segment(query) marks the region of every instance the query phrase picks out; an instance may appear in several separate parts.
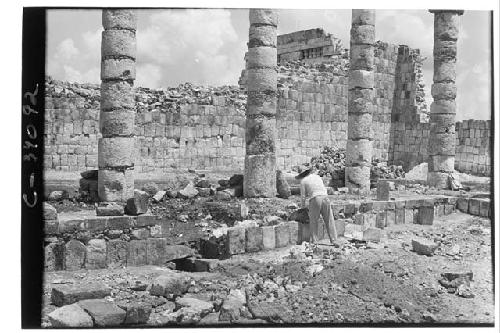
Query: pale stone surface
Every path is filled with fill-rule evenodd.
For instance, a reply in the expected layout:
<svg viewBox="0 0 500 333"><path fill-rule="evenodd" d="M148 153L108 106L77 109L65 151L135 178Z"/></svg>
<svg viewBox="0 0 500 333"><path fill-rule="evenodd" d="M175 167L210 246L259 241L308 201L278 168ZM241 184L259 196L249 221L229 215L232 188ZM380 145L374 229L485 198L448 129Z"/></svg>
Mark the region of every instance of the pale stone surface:
<svg viewBox="0 0 500 333"><path fill-rule="evenodd" d="M271 25L275 27L277 27L278 23L278 13L276 10L270 9L255 9L253 8L249 10L249 19L251 26L252 24L267 25Z"/></svg>
<svg viewBox="0 0 500 333"><path fill-rule="evenodd" d="M352 12L352 23L356 25L375 25L375 14L373 10L361 9L353 9Z"/></svg>
<svg viewBox="0 0 500 333"><path fill-rule="evenodd" d="M132 59L136 59L136 36L134 32L127 30L106 30L102 32L102 44L101 52L103 57L128 57Z"/></svg>
<svg viewBox="0 0 500 333"><path fill-rule="evenodd" d="M249 48L247 56L247 69L264 68L270 68L275 69L276 64L277 52L276 47L260 46L262 47L257 47Z"/></svg>
<svg viewBox="0 0 500 333"><path fill-rule="evenodd" d="M72 239L65 245L65 270L78 270L84 268L86 257L86 248L84 244L79 241Z"/></svg>
<svg viewBox="0 0 500 333"><path fill-rule="evenodd" d="M356 69L358 70L353 70L349 72L349 89L361 88L362 89L369 89L373 88L374 82L374 76L373 71L361 70Z"/></svg>
<svg viewBox="0 0 500 333"><path fill-rule="evenodd" d="M53 206L46 202L43 202L43 216L44 220L57 220L58 217L57 212L57 211Z"/></svg>
<svg viewBox="0 0 500 333"><path fill-rule="evenodd" d="M101 110L106 111L114 110L119 109L132 109L135 107L135 103L132 85L125 81L113 81L107 82L105 81L101 83Z"/></svg>
<svg viewBox="0 0 500 333"><path fill-rule="evenodd" d="M276 175L275 171L276 167L276 157L274 153L269 154L255 155L247 155L245 158L244 192L244 197L274 197L276 193Z"/></svg>
<svg viewBox="0 0 500 333"><path fill-rule="evenodd" d="M455 84L454 83L446 82L437 82L432 84L431 90L431 94L433 98L438 100L440 99L451 100L456 98L457 92L457 88Z"/></svg>
<svg viewBox="0 0 500 333"><path fill-rule="evenodd" d="M264 226L266 227L261 227L262 231L263 241L263 249L274 249L275 247L275 233L274 226Z"/></svg>
<svg viewBox="0 0 500 333"><path fill-rule="evenodd" d="M433 115L442 114L446 114L455 115L456 113L456 104L455 100L434 100L431 104L430 110L431 112L431 116Z"/></svg>
<svg viewBox="0 0 500 333"><path fill-rule="evenodd" d="M135 139L131 137L114 137L112 138L100 138L98 144L98 164L99 168L128 167L134 166L134 147Z"/></svg>
<svg viewBox="0 0 500 333"><path fill-rule="evenodd" d="M248 91L263 92L277 91L277 72L275 68L254 68L252 69L248 69L247 73L248 75L248 82L247 80L248 87Z"/></svg>
<svg viewBox="0 0 500 333"><path fill-rule="evenodd" d="M84 300L79 302L78 305L84 309L93 319L96 326L101 327L113 326L117 326L123 323L125 319L126 315L126 311L122 309L113 303L102 299L93 299L91 300Z"/></svg>
<svg viewBox="0 0 500 333"><path fill-rule="evenodd" d="M185 293L190 286L189 282L189 278L185 275L180 273L172 272L168 272L168 274L161 275L154 279L150 289L150 294L154 296L168 296L169 294L180 295Z"/></svg>
<svg viewBox="0 0 500 333"><path fill-rule="evenodd" d="M245 135L246 141L246 154L251 155L255 155L271 153L275 152L276 130L276 118L247 118Z"/></svg>
<svg viewBox="0 0 500 333"><path fill-rule="evenodd" d="M252 227L250 228L246 228L245 235L245 241L246 239L245 247L245 251L248 252L257 252L262 250L263 248L263 232L261 227Z"/></svg>
<svg viewBox="0 0 500 333"><path fill-rule="evenodd" d="M128 199L127 201L126 210L127 214L132 215L138 215L146 213L148 210L148 202L149 196L147 192L139 190L134 190L134 192L133 197Z"/></svg>
<svg viewBox="0 0 500 333"><path fill-rule="evenodd" d="M119 110L104 112L100 114L99 124L101 133L104 137L112 137L121 136L128 137L133 135L135 130L134 123L135 125L135 112L130 110L125 109L123 110Z"/></svg>
<svg viewBox="0 0 500 333"><path fill-rule="evenodd" d="M104 59L101 63L101 80L135 80L136 76L135 61L131 59Z"/></svg>
<svg viewBox="0 0 500 333"><path fill-rule="evenodd" d="M105 29L124 29L135 30L137 26L137 21L135 13L133 10L117 9L106 9L102 11L102 24Z"/></svg>
<svg viewBox="0 0 500 333"><path fill-rule="evenodd" d="M256 26L251 25L249 29L249 47L260 46L265 46L276 47L277 43L277 36L275 32L276 28L273 26L266 25Z"/></svg>
<svg viewBox="0 0 500 333"><path fill-rule="evenodd" d="M421 238L417 238L412 240L412 245L413 251L419 254L431 256L437 248L438 246L437 244L427 239Z"/></svg>
<svg viewBox="0 0 500 333"><path fill-rule="evenodd" d="M55 305L60 306L72 304L81 300L90 299L103 298L110 295L111 289L105 285L99 282L87 283L80 282L76 284L64 284L56 285L52 288L51 295L51 300Z"/></svg>
<svg viewBox="0 0 500 333"><path fill-rule="evenodd" d="M119 307L126 311L126 316L124 324L143 324L147 323L151 313L152 309L152 305L145 302L132 301L123 302L117 303Z"/></svg>
<svg viewBox="0 0 500 333"><path fill-rule="evenodd" d="M122 171L114 170L99 170L99 183L98 187L99 197L102 201L125 201L132 196L133 196L134 186L133 170L126 170Z"/></svg>
<svg viewBox="0 0 500 333"><path fill-rule="evenodd" d="M47 315L51 323L52 327L57 328L74 328L89 327L93 327L93 323L92 319L81 307L76 304L61 306Z"/></svg>
<svg viewBox="0 0 500 333"><path fill-rule="evenodd" d="M354 114L349 118L348 125L348 139L373 139L374 134L374 130L372 127L372 115L369 113L362 114Z"/></svg>
<svg viewBox="0 0 500 333"><path fill-rule="evenodd" d="M229 254L237 254L244 253L245 251L246 238L245 237L245 228L239 227L232 227L234 228L229 228L227 231L227 247Z"/></svg>
<svg viewBox="0 0 500 333"><path fill-rule="evenodd" d="M353 24L351 28L350 35L351 43L354 44L374 44L375 40L375 26L373 25L355 25ZM376 14L372 14L373 16Z"/></svg>
<svg viewBox="0 0 500 333"><path fill-rule="evenodd" d="M98 269L107 267L106 254L106 241L103 239L91 239L87 245L87 252L86 269Z"/></svg>

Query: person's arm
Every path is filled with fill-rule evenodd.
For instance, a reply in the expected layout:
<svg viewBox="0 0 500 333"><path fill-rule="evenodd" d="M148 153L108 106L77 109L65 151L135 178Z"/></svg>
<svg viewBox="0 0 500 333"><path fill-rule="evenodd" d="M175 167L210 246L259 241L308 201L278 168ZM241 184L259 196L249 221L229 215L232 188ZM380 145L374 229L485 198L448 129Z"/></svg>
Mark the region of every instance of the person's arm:
<svg viewBox="0 0 500 333"><path fill-rule="evenodd" d="M301 181L300 184L301 203L301 207L304 208L306 207L305 202L306 200L305 185L304 181Z"/></svg>

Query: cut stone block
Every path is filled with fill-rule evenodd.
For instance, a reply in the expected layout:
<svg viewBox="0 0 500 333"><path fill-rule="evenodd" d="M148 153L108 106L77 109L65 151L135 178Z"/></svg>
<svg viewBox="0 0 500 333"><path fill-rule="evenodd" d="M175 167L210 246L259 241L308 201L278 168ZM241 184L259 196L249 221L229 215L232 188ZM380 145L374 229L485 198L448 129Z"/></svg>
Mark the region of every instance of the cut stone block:
<svg viewBox="0 0 500 333"><path fill-rule="evenodd" d="M113 229L118 230L127 229L131 228L135 226L135 221L133 217L129 216L112 216L107 219L107 228L109 229Z"/></svg>
<svg viewBox="0 0 500 333"><path fill-rule="evenodd" d="M92 239L88 242L87 249L87 257L85 265L87 269L98 269L107 267L107 263L106 254L107 254L106 247L106 241L103 239Z"/></svg>
<svg viewBox="0 0 500 333"><path fill-rule="evenodd" d="M274 249L275 247L275 233L274 226L264 226L266 227L261 227L262 231L262 236L263 242L262 240L263 249Z"/></svg>
<svg viewBox="0 0 500 333"><path fill-rule="evenodd" d="M133 135L135 130L135 112L130 110L116 110L112 111L101 112L99 120L99 126L101 133L104 138L110 138L119 136L122 137L129 137Z"/></svg>
<svg viewBox="0 0 500 333"><path fill-rule="evenodd" d="M127 201L126 210L127 214L132 215L138 215L146 213L148 210L148 202L149 196L147 192L139 190L134 190L134 194L133 197L128 199Z"/></svg>
<svg viewBox="0 0 500 333"><path fill-rule="evenodd" d="M435 217L439 217L444 216L444 206L443 204L439 204L439 205L434 206L434 211Z"/></svg>
<svg viewBox="0 0 500 333"><path fill-rule="evenodd" d="M122 309L113 303L103 299L88 299L88 300L79 301L78 305L86 311L93 319L96 326L101 327L110 327L117 326L123 323L126 317L126 311Z"/></svg>
<svg viewBox="0 0 500 333"><path fill-rule="evenodd" d="M86 253L86 248L84 244L79 241L72 239L65 245L65 270L77 270L81 269L85 267Z"/></svg>
<svg viewBox="0 0 500 333"><path fill-rule="evenodd" d="M405 218L405 209L396 209L395 212L395 224L404 224L406 223Z"/></svg>
<svg viewBox="0 0 500 333"><path fill-rule="evenodd" d="M386 215L385 211L381 212L377 212L376 215L376 227L381 229L385 228L386 224Z"/></svg>
<svg viewBox="0 0 500 333"><path fill-rule="evenodd" d="M396 224L396 214L395 210L387 210L386 213L386 222L385 226L388 227L389 227Z"/></svg>
<svg viewBox="0 0 500 333"><path fill-rule="evenodd" d="M96 207L96 215L99 216L120 216L124 215L124 206L120 204L113 202L108 202L106 203L99 203L99 206Z"/></svg>
<svg viewBox="0 0 500 333"><path fill-rule="evenodd" d="M54 235L59 233L59 221L57 220L46 220L45 218L44 223L44 234L47 235Z"/></svg>
<svg viewBox="0 0 500 333"><path fill-rule="evenodd" d="M193 198L198 195L199 192L198 191L194 185L194 184L190 182L186 187L178 192L178 196L182 198L187 199Z"/></svg>
<svg viewBox="0 0 500 333"><path fill-rule="evenodd" d="M106 9L102 11L102 24L105 30L117 29L136 30L137 24L136 13L135 15L134 10L116 9Z"/></svg>
<svg viewBox="0 0 500 333"><path fill-rule="evenodd" d="M345 226L345 230L344 235L345 237L350 238L361 240L363 239L363 227L360 225L355 224L351 223L347 223Z"/></svg>
<svg viewBox="0 0 500 333"><path fill-rule="evenodd" d="M166 238L150 238L146 240L147 247L146 251L147 255L147 265L162 265L165 263L166 245Z"/></svg>
<svg viewBox="0 0 500 333"><path fill-rule="evenodd" d="M127 302L124 301L116 304L127 313L123 324L145 324L148 320L152 310L151 304L144 302L137 301Z"/></svg>
<svg viewBox="0 0 500 333"><path fill-rule="evenodd" d="M299 223L296 221L290 221L286 224L288 224L288 226L290 234L290 244L300 244L299 241Z"/></svg>
<svg viewBox="0 0 500 333"><path fill-rule="evenodd" d="M375 11L373 10L361 9L353 9L352 12L352 24L355 25L375 25Z"/></svg>
<svg viewBox="0 0 500 333"><path fill-rule="evenodd" d="M363 231L363 240L365 241L378 242L376 243L380 242L382 236L382 232L381 229L375 228L369 228Z"/></svg>
<svg viewBox="0 0 500 333"><path fill-rule="evenodd" d="M360 114L353 114L349 116L348 127L348 138L353 140L364 139L373 139L374 133L372 122L372 114L368 113L364 113Z"/></svg>
<svg viewBox="0 0 500 333"><path fill-rule="evenodd" d="M478 199L472 198L470 199L469 200L469 214L479 216L480 214L480 202Z"/></svg>
<svg viewBox="0 0 500 333"><path fill-rule="evenodd" d="M277 43L277 36L275 32L276 28L268 25L256 26L251 25L249 29L249 39L248 46L249 48L257 46L265 46L276 47Z"/></svg>
<svg viewBox="0 0 500 333"><path fill-rule="evenodd" d="M480 204L480 210L479 215L483 217L490 217L490 200L488 199L481 199L479 200Z"/></svg>
<svg viewBox="0 0 500 333"><path fill-rule="evenodd" d="M57 306L61 306L75 303L82 300L103 298L110 295L111 289L105 285L101 283L95 282L91 283L87 282L79 282L75 284L63 284L57 285L52 288L51 297L51 302Z"/></svg>
<svg viewBox="0 0 500 333"><path fill-rule="evenodd" d="M248 69L247 72L248 77L247 82L247 88L249 92L268 92L277 90L277 73L275 68L255 68L253 69Z"/></svg>
<svg viewBox="0 0 500 333"><path fill-rule="evenodd" d="M257 46L248 49L247 58L246 69L265 68L272 68L274 69L277 63L277 47L261 46Z"/></svg>
<svg viewBox="0 0 500 333"><path fill-rule="evenodd" d="M101 111L106 112L106 111L121 110L135 110L135 102L133 88L131 84L126 81L108 81L110 82L103 81L101 84Z"/></svg>
<svg viewBox="0 0 500 333"><path fill-rule="evenodd" d="M133 170L129 169L123 171L111 170L98 170L99 177L98 188L99 198L103 201L114 202L116 201L123 202L133 196L134 186L134 179Z"/></svg>
<svg viewBox="0 0 500 333"><path fill-rule="evenodd" d="M235 227L227 229L227 244L226 248L227 248L230 255L236 254L240 254L245 252L245 228Z"/></svg>
<svg viewBox="0 0 500 333"><path fill-rule="evenodd" d="M101 80L105 81L110 80L135 80L136 76L135 61L131 59L106 59L101 62Z"/></svg>
<svg viewBox="0 0 500 333"><path fill-rule="evenodd" d="M276 28L278 24L278 11L271 9L250 9L249 12L249 17L250 25L268 25L274 27L274 34L276 34Z"/></svg>
<svg viewBox="0 0 500 333"><path fill-rule="evenodd" d="M246 252L257 252L262 250L263 248L263 235L262 228L260 227L249 227L251 228L246 228L246 244L245 248Z"/></svg>
<svg viewBox="0 0 500 333"><path fill-rule="evenodd" d="M58 232L61 233L72 233L77 231L84 230L85 223L85 220L81 218L74 218L76 219L62 220L59 221Z"/></svg>
<svg viewBox="0 0 500 333"><path fill-rule="evenodd" d="M134 145L136 140L132 137L116 137L110 138L104 137L99 139L98 144L98 165L100 169L120 167L134 167L134 158L135 152Z"/></svg>
<svg viewBox="0 0 500 333"><path fill-rule="evenodd" d="M245 155L245 171L243 188L245 197L275 197L276 193L276 157L274 153L269 154L255 155Z"/></svg>
<svg viewBox="0 0 500 333"><path fill-rule="evenodd" d="M353 70L349 71L349 90L358 88L363 89L369 89L373 88L374 84L374 75L373 71L359 70Z"/></svg>
<svg viewBox="0 0 500 333"><path fill-rule="evenodd" d="M105 30L102 32L101 55L103 58L120 56L135 59L136 55L136 37L134 32L127 30Z"/></svg>
<svg viewBox="0 0 500 333"><path fill-rule="evenodd" d="M127 267L127 263L128 243L125 241L118 239L114 239L107 242L107 264L109 268Z"/></svg>
<svg viewBox="0 0 500 333"><path fill-rule="evenodd" d="M444 214L447 215L448 215L452 214L455 210L455 205L447 204L445 205L444 206Z"/></svg>
<svg viewBox="0 0 500 333"><path fill-rule="evenodd" d="M377 200L380 201L386 201L390 200L390 196L389 183L388 181L381 181L379 180L377 184Z"/></svg>
<svg viewBox="0 0 500 333"><path fill-rule="evenodd" d="M178 273L172 272L167 274L156 277L151 286L150 290L150 294L154 296L162 296L167 297L171 294L176 295L181 295L187 292L187 291L190 286L190 279L186 275Z"/></svg>
<svg viewBox="0 0 500 333"><path fill-rule="evenodd" d="M275 239L276 243L275 247L278 248L286 246L290 243L290 232L289 228L288 223L281 223L275 226Z"/></svg>
<svg viewBox="0 0 500 333"><path fill-rule="evenodd" d="M64 269L64 244L56 243L51 243L46 246L45 247L44 266L44 270L48 272L49 271L55 271Z"/></svg>
<svg viewBox="0 0 500 333"><path fill-rule="evenodd" d="M405 216L404 217L405 224L412 224L414 223L413 219L414 215L413 209L405 209L404 212Z"/></svg>
<svg viewBox="0 0 500 333"><path fill-rule="evenodd" d="M128 244L127 262L127 266L139 266L147 264L147 244L145 240L131 240Z"/></svg>
<svg viewBox="0 0 500 333"><path fill-rule="evenodd" d="M373 44L375 41L375 29L374 25L353 25L351 28L350 34L350 38L351 44Z"/></svg>
<svg viewBox="0 0 500 333"><path fill-rule="evenodd" d="M143 227L150 226L159 225L162 223L163 219L159 216L147 213L137 216L136 221L136 226L139 227Z"/></svg>
<svg viewBox="0 0 500 333"><path fill-rule="evenodd" d="M57 328L74 328L93 327L93 320L81 307L76 304L72 304L70 305L66 305L56 309L47 315L52 327Z"/></svg>
<svg viewBox="0 0 500 333"><path fill-rule="evenodd" d="M345 227L346 221L344 220L335 220L334 222L336 226L337 236L344 236L345 231Z"/></svg>
<svg viewBox="0 0 500 333"><path fill-rule="evenodd" d="M418 224L425 225L432 225L434 220L434 206L422 206L418 208Z"/></svg>
<svg viewBox="0 0 500 333"><path fill-rule="evenodd" d="M275 147L276 135L276 119L274 118L248 118L246 121L245 140L246 144L246 155L256 155L274 153L276 149Z"/></svg>
<svg viewBox="0 0 500 333"><path fill-rule="evenodd" d="M57 210L51 205L46 202L43 202L43 219L46 220L57 220L58 216L57 214Z"/></svg>
<svg viewBox="0 0 500 333"><path fill-rule="evenodd" d="M417 238L412 240L412 245L413 251L419 254L430 256L433 255L434 251L437 249L438 245L431 241L423 238Z"/></svg>

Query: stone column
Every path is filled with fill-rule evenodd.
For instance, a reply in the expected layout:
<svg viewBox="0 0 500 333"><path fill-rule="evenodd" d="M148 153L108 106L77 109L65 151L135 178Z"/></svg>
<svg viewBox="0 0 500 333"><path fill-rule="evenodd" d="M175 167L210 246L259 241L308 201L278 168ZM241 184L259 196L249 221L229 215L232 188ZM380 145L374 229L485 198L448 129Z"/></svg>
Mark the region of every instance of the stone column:
<svg viewBox="0 0 500 333"><path fill-rule="evenodd" d="M348 138L346 150L346 159L345 182L350 192L364 194L370 193L370 171L372 156L372 143L373 139L372 118L374 91L374 54L375 32L375 14L374 10L359 9L361 10L352 10L352 24L350 34L350 63L348 93Z"/></svg>
<svg viewBox="0 0 500 333"><path fill-rule="evenodd" d="M430 108L430 133L428 151L428 174L427 179L429 186L444 189L448 188L448 175L454 172L455 152L455 123L456 105L455 101L457 90L455 83L456 77L456 63L459 16L463 14L463 10L430 10L434 15L434 70L433 83L431 91L434 100Z"/></svg>
<svg viewBox="0 0 500 333"><path fill-rule="evenodd" d="M133 170L134 166L134 144L135 98L133 88L135 77L136 41L136 16L133 10L109 9L102 12L102 22L104 29L102 33L101 56L101 96L100 131L102 135L98 143L98 193L101 201L124 201L133 196L134 182Z"/></svg>
<svg viewBox="0 0 500 333"><path fill-rule="evenodd" d="M276 159L275 152L276 130L277 69L277 33L278 15L276 10L266 9L249 9L249 16L250 21L247 65L247 89L248 93L246 115L246 147L244 181L244 197L274 197L276 193Z"/></svg>

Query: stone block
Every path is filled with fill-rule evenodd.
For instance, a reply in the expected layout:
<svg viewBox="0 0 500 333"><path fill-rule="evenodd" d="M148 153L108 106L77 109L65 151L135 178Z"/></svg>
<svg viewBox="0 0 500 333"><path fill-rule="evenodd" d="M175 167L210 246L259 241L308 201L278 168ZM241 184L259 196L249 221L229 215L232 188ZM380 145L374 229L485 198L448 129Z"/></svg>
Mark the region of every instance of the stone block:
<svg viewBox="0 0 500 333"><path fill-rule="evenodd" d="M110 82L103 81L101 84L101 102L100 106L102 111L123 110L123 109L134 110L135 108L135 101L133 89L132 85L126 81L108 81Z"/></svg>
<svg viewBox="0 0 500 333"><path fill-rule="evenodd" d="M369 89L356 89L348 91L348 108L349 114L358 114L367 113L372 114L374 110L373 100L374 98L374 94L373 90Z"/></svg>
<svg viewBox="0 0 500 333"><path fill-rule="evenodd" d="M288 224L288 226L290 234L290 244L300 244L299 239L299 222L295 221L290 221L286 224Z"/></svg>
<svg viewBox="0 0 500 333"><path fill-rule="evenodd" d="M227 229L227 245L226 247L230 255L236 254L240 254L245 252L245 241L246 243L245 234L245 228L235 227Z"/></svg>
<svg viewBox="0 0 500 333"><path fill-rule="evenodd" d="M262 250L263 248L263 232L261 227L249 227L251 228L246 228L245 237L246 241L245 246L245 251L248 252L257 252Z"/></svg>
<svg viewBox="0 0 500 333"><path fill-rule="evenodd" d="M351 223L347 223L345 226L345 231L344 236L348 238L356 239L361 240L363 239L363 226Z"/></svg>
<svg viewBox="0 0 500 333"><path fill-rule="evenodd" d="M275 96L271 96L263 92L249 92L247 99L247 104L246 115L249 116L257 115L262 116L275 116L277 111L277 100Z"/></svg>
<svg viewBox="0 0 500 333"><path fill-rule="evenodd" d="M377 184L377 200L380 201L386 201L390 200L390 196L389 183L388 181L383 181L379 180Z"/></svg>
<svg viewBox="0 0 500 333"><path fill-rule="evenodd" d="M405 209L396 209L395 212L395 224L405 224Z"/></svg>
<svg viewBox="0 0 500 333"><path fill-rule="evenodd" d="M96 299L103 298L111 294L111 289L102 283L96 282L88 283L90 282L79 282L74 284L62 284L56 285L52 288L51 295L51 302L57 306L61 306L75 303L82 300L91 299Z"/></svg>
<svg viewBox="0 0 500 333"><path fill-rule="evenodd" d="M405 209L404 212L404 223L407 224L413 224L414 222L414 213L413 209Z"/></svg>
<svg viewBox="0 0 500 333"><path fill-rule="evenodd" d="M127 262L127 266L139 266L147 264L147 244L145 240L132 240L128 243Z"/></svg>
<svg viewBox="0 0 500 333"><path fill-rule="evenodd" d="M161 216L157 216L152 214L146 214L148 213L137 216L136 221L136 225L137 227L141 227L152 226L161 224L163 220Z"/></svg>
<svg viewBox="0 0 500 333"><path fill-rule="evenodd" d="M489 217L491 216L490 201L489 199L481 199L479 200L480 204L479 215L483 217Z"/></svg>
<svg viewBox="0 0 500 333"><path fill-rule="evenodd" d="M101 327L112 327L117 326L123 323L126 317L126 311L122 309L113 303L103 299L87 299L79 302L78 305L82 308L92 317L94 322L96 326Z"/></svg>
<svg viewBox="0 0 500 333"><path fill-rule="evenodd" d="M57 212L57 211L53 206L46 202L43 202L43 219L46 220L57 220L58 217Z"/></svg>
<svg viewBox="0 0 500 333"><path fill-rule="evenodd" d="M266 154L275 152L276 130L276 118L247 118L246 123L245 139L246 141L246 154L251 155L255 155Z"/></svg>
<svg viewBox="0 0 500 333"><path fill-rule="evenodd" d="M358 140L359 139L373 139L374 133L372 122L372 113L362 113L360 114L353 114L349 115L348 126L348 139Z"/></svg>
<svg viewBox="0 0 500 333"><path fill-rule="evenodd" d="M386 212L384 211L380 212L377 212L376 215L376 224L375 226L380 229L381 229L385 228L386 224Z"/></svg>
<svg viewBox="0 0 500 333"><path fill-rule="evenodd" d="M45 219L44 222L44 234L47 235L54 235L59 233L59 221L57 220L49 220Z"/></svg>
<svg viewBox="0 0 500 333"><path fill-rule="evenodd" d="M396 214L395 210L387 210L386 213L386 222L385 226L388 227L389 227L396 224Z"/></svg>
<svg viewBox="0 0 500 333"><path fill-rule="evenodd" d="M444 206L443 204L439 204L439 205L434 206L434 213L435 217L439 217L444 216Z"/></svg>
<svg viewBox="0 0 500 333"><path fill-rule="evenodd" d="M277 47L261 46L254 46L256 47L249 48L246 57L247 61L246 66L247 69L270 68L274 69L277 63Z"/></svg>
<svg viewBox="0 0 500 333"><path fill-rule="evenodd" d="M345 226L346 222L345 220L341 220L337 219L334 221L336 228L338 238L339 237L344 236L345 230Z"/></svg>
<svg viewBox="0 0 500 333"><path fill-rule="evenodd" d="M87 256L85 266L88 269L99 269L107 267L107 261L106 256L107 252L106 247L106 241L103 239L91 239L87 245Z"/></svg>
<svg viewBox="0 0 500 333"><path fill-rule="evenodd" d="M373 10L361 9L353 9L352 12L352 24L355 25L375 25L375 11Z"/></svg>
<svg viewBox="0 0 500 333"><path fill-rule="evenodd" d="M272 9L249 9L249 17L250 25L267 25L277 27L279 19L278 12ZM276 27L274 30L274 34L276 34Z"/></svg>
<svg viewBox="0 0 500 333"><path fill-rule="evenodd" d="M437 244L429 240L422 238L417 238L412 240L412 245L413 251L419 254L430 256L433 255L434 251L438 248Z"/></svg>
<svg viewBox="0 0 500 333"><path fill-rule="evenodd" d="M100 113L99 126L102 136L106 138L118 137L121 136L125 137L129 137L133 135L135 130L135 112L130 110L123 109L119 110L108 111Z"/></svg>
<svg viewBox="0 0 500 333"><path fill-rule="evenodd" d="M350 64L352 69L357 70L355 69L368 70L374 70L374 48L372 45L356 44L351 44L350 52L352 53L350 58L351 62Z"/></svg>
<svg viewBox="0 0 500 333"><path fill-rule="evenodd" d="M262 240L263 249L274 249L275 247L275 233L274 226L263 226L265 227L261 227L262 231L262 236L263 242Z"/></svg>
<svg viewBox="0 0 500 333"><path fill-rule="evenodd" d="M275 197L276 193L276 157L274 153L269 154L255 155L245 155L245 170L243 190L245 197Z"/></svg>
<svg viewBox="0 0 500 333"><path fill-rule="evenodd" d="M58 230L59 233L72 233L77 231L84 230L85 223L85 220L80 218L74 218L76 219L61 220L59 221Z"/></svg>
<svg viewBox="0 0 500 333"><path fill-rule="evenodd" d="M132 137L120 137L108 138L104 137L99 139L98 144L98 164L99 168L128 167L134 167L134 158L135 152L134 145L135 139Z"/></svg>
<svg viewBox="0 0 500 333"><path fill-rule="evenodd" d="M124 324L146 324L148 320L152 310L152 305L148 303L139 301L123 301L116 304L127 313L126 314Z"/></svg>
<svg viewBox="0 0 500 333"><path fill-rule="evenodd" d="M102 22L104 29L109 30L115 29L136 30L137 24L136 14L134 10L116 9L106 9L102 11Z"/></svg>
<svg viewBox="0 0 500 333"><path fill-rule="evenodd" d="M134 190L134 192L133 197L129 198L127 201L126 210L127 214L132 215L136 215L145 214L148 210L148 202L149 196L147 192L139 190Z"/></svg>
<svg viewBox="0 0 500 333"><path fill-rule="evenodd" d="M450 204L445 204L444 207L444 215L448 215L452 214L455 210L455 206Z"/></svg>
<svg viewBox="0 0 500 333"><path fill-rule="evenodd" d="M278 248L286 246L291 243L290 242L290 232L289 228L288 223L281 223L275 226L275 238L276 244L275 242L275 247Z"/></svg>
<svg viewBox="0 0 500 333"><path fill-rule="evenodd" d="M349 71L349 90L357 89L369 89L373 88L374 84L374 75L373 71L359 70L351 70L353 71Z"/></svg>
<svg viewBox="0 0 500 333"><path fill-rule="evenodd" d="M363 239L364 241L377 242L377 243L380 242L382 235L382 230L377 228L369 228L363 231Z"/></svg>
<svg viewBox="0 0 500 333"><path fill-rule="evenodd" d="M247 88L249 92L262 92L277 91L277 72L275 68L260 68L258 69L248 69L247 72L248 77L247 84Z"/></svg>
<svg viewBox="0 0 500 333"><path fill-rule="evenodd" d="M375 29L374 25L355 25L351 27L350 34L350 40L351 44L374 44L375 40Z"/></svg>
<svg viewBox="0 0 500 333"><path fill-rule="evenodd" d="M134 218L130 216L112 216L107 219L107 228L116 230L120 230L132 228L134 226L135 222Z"/></svg>
<svg viewBox="0 0 500 333"><path fill-rule="evenodd" d="M259 46L265 46L276 47L277 41L276 28L272 26L266 25L255 26L251 25L249 29L249 39L248 46L249 48Z"/></svg>
<svg viewBox="0 0 500 333"><path fill-rule="evenodd" d="M136 76L135 64L135 60L123 58L125 59L106 59L101 62L101 80L105 81L110 80L135 80Z"/></svg>
<svg viewBox="0 0 500 333"><path fill-rule="evenodd" d="M370 181L369 183L370 173L370 168L367 164L366 166L350 166L345 168L346 182L346 186L350 189L359 189L359 191L366 194L369 190ZM364 158L368 158L365 154Z"/></svg>
<svg viewBox="0 0 500 333"><path fill-rule="evenodd" d="M114 202L103 202L98 204L100 205L96 207L96 215L99 216L120 216L124 215L124 206L121 204Z"/></svg>
<svg viewBox="0 0 500 333"><path fill-rule="evenodd" d="M48 272L49 271L55 271L64 269L64 244L56 243L51 243L46 245L44 249L44 271Z"/></svg>
<svg viewBox="0 0 500 333"><path fill-rule="evenodd" d="M480 202L478 199L474 198L470 198L469 201L469 214L479 216L480 214Z"/></svg>
<svg viewBox="0 0 500 333"><path fill-rule="evenodd" d="M81 307L76 304L72 304L70 305L66 305L56 309L47 315L47 316L53 328L76 328L93 327L93 320Z"/></svg>
<svg viewBox="0 0 500 333"><path fill-rule="evenodd" d="M454 83L442 82L436 82L438 83L433 83L431 89L431 94L434 98L434 99L438 100L442 99L449 100L455 99L457 94L457 88L455 84Z"/></svg>
<svg viewBox="0 0 500 333"><path fill-rule="evenodd" d="M134 181L133 170L129 169L123 171L111 170L98 170L99 178L98 189L99 197L102 201L106 201L111 202L111 201L124 202L129 198L133 196L134 185Z"/></svg>
<svg viewBox="0 0 500 333"><path fill-rule="evenodd" d="M146 239L150 238L151 234L149 229L145 228L141 229L136 229L131 231L130 235L131 239L135 240L139 240Z"/></svg>
<svg viewBox="0 0 500 333"><path fill-rule="evenodd" d="M128 242L118 239L108 240L107 247L107 266L110 268L127 267Z"/></svg>
<svg viewBox="0 0 500 333"><path fill-rule="evenodd" d="M86 218L84 221L84 229L91 232L97 232L102 231L106 229L108 224L108 218L106 217L99 217L97 218Z"/></svg>
<svg viewBox="0 0 500 333"><path fill-rule="evenodd" d="M422 206L418 208L418 224L423 225L432 225L434 220L434 206Z"/></svg>
<svg viewBox="0 0 500 333"><path fill-rule="evenodd" d="M180 273L172 272L167 273L167 274L156 277L152 283L150 289L150 294L154 296L162 296L167 297L172 294L175 295L182 295L187 291L190 286L190 279L185 275Z"/></svg>
<svg viewBox="0 0 500 333"><path fill-rule="evenodd" d="M448 81L455 82L456 78L456 62L454 61L442 61L434 65L433 80L435 82L446 82Z"/></svg>
<svg viewBox="0 0 500 333"><path fill-rule="evenodd" d="M147 265L162 265L165 263L165 259L166 239L164 238L150 238L146 240Z"/></svg>
<svg viewBox="0 0 500 333"><path fill-rule="evenodd" d="M77 270L81 269L85 267L86 253L86 248L84 244L79 241L73 239L66 243L65 248L65 266L64 264L66 270Z"/></svg>
<svg viewBox="0 0 500 333"><path fill-rule="evenodd" d="M456 101L454 100L446 100L440 99L442 100L435 100L431 103L430 110L431 111L430 115L442 115L448 114L452 116L455 116L457 107L456 106Z"/></svg>
<svg viewBox="0 0 500 333"><path fill-rule="evenodd" d="M187 184L185 188L184 188L178 192L178 197L185 199L190 199L196 197L199 193L198 191L192 182L191 182Z"/></svg>
<svg viewBox="0 0 500 333"><path fill-rule="evenodd" d="M127 30L106 30L102 32L101 55L103 59L110 57L127 57L135 60L136 54L136 37L134 32Z"/></svg>

